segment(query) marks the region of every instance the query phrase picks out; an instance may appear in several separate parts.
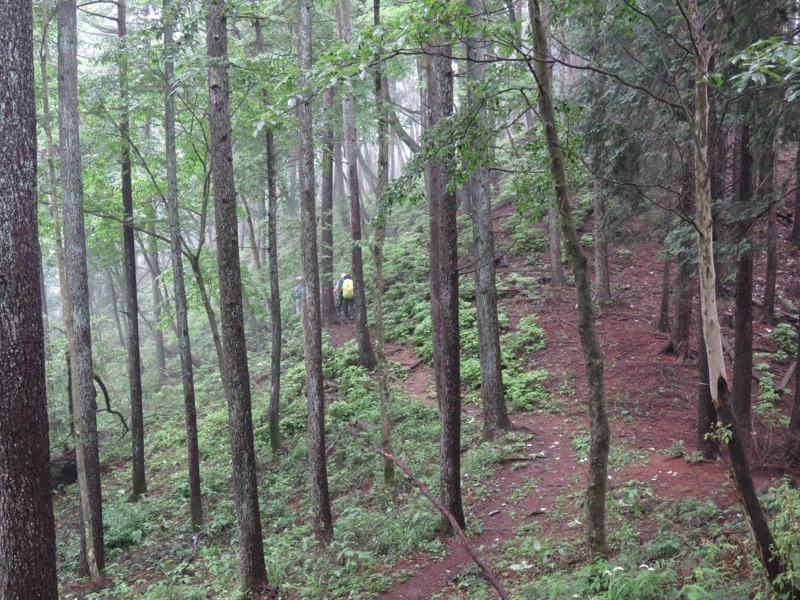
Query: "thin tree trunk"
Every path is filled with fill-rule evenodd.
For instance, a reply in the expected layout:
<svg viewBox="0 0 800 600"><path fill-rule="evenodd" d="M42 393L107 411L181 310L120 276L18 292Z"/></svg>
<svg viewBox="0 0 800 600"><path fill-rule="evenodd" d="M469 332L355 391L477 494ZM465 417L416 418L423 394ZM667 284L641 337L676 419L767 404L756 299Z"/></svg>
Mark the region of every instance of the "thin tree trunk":
<svg viewBox="0 0 800 600"><path fill-rule="evenodd" d="M484 409L483 436L488 439L493 439L502 432L510 430L512 425L508 415L503 384L495 275L495 258L492 215L488 170L483 164L477 164L468 182L469 205L472 227L474 253L478 336L479 342L481 393ZM483 98L477 97L483 82L483 77L486 43L479 32L484 22L478 0L470 0L469 4L476 32L467 42L467 60L471 62L468 72L469 82L467 93L468 104L475 117L477 127L482 130L487 128L488 112Z"/></svg>
<svg viewBox="0 0 800 600"><path fill-rule="evenodd" d="M689 114L694 142L696 219L701 305L706 351L708 359L710 390L723 428L728 432L724 437L729 452L734 479L744 510L748 527L753 537L755 548L767 572L767 576L777 593L797 595L800 591L782 577L787 567L774 551L774 540L761 504L756 494L747 458L743 434L732 406L729 392L716 299L715 270L713 252L713 229L709 169L709 117L708 90L709 61L721 44L724 27L733 9L733 0L729 0L717 20L714 36L710 41L706 36L706 19L699 13L697 0L688 0L688 21L693 39L695 76L693 112Z"/></svg>
<svg viewBox="0 0 800 600"><path fill-rule="evenodd" d="M360 187L358 169L358 161L359 153L354 115L353 83L351 77L346 81L342 97L343 123L345 142L345 154L347 162L347 175L350 200L350 224L352 244L351 249L351 272L354 284L355 332L362 366L369 370L374 369L377 361L370 337L368 326L363 267ZM349 0L342 0L340 6L340 37L343 42L349 43L351 35Z"/></svg>
<svg viewBox="0 0 800 600"><path fill-rule="evenodd" d="M119 342L121 347L125 347L126 343L126 338L124 334L121 321L119 317L120 312L118 299L114 282L114 277L112 271L107 271L107 275L112 302L112 313L118 335ZM62 307L63 305L63 297L62 299Z"/></svg>
<svg viewBox="0 0 800 600"><path fill-rule="evenodd" d="M345 200L345 178L343 162L343 145L341 141L335 141L334 146L334 203L339 205L339 215L342 229L346 232L348 237L350 237L350 224L349 207Z"/></svg>
<svg viewBox="0 0 800 600"><path fill-rule="evenodd" d="M121 180L123 211L123 245L126 288L126 301L128 372L131 411L132 471L132 500L137 501L139 497L147 492L145 474L144 447L144 431L142 401L141 365L138 315L138 296L133 221L133 205L130 148L127 142L129 138L129 122L128 111L126 39L127 33L125 0L118 0L117 27L121 50L119 61L119 74L120 96L122 111L119 127L120 137L123 141L121 148Z"/></svg>
<svg viewBox="0 0 800 600"><path fill-rule="evenodd" d="M606 213L606 197L600 179L594 179L594 195L593 199L594 213L593 233L594 243L595 281L594 301L600 304L609 304L612 300L610 285L608 259L607 227L605 223Z"/></svg>
<svg viewBox="0 0 800 600"><path fill-rule="evenodd" d="M561 246L561 236L558 227L558 210L555 205L551 202L548 206L548 230L549 252L551 267L551 286L558 288L562 288L565 284L565 277L562 263Z"/></svg>
<svg viewBox="0 0 800 600"><path fill-rule="evenodd" d="M269 275L270 293L268 306L272 322L271 335L270 398L268 408L268 418L271 450L274 456L278 456L281 450L280 421L280 408L282 329L280 306L280 292L277 247L277 197L275 163L274 136L272 129L268 127L265 133L266 169L267 181L267 258ZM265 54L265 48L260 20L256 19L254 24L258 54ZM268 101L268 91L264 88L263 93L265 105Z"/></svg>
<svg viewBox="0 0 800 600"><path fill-rule="evenodd" d="M207 317L209 321L209 326L211 330L212 338L214 342L220 376L223 379L225 369L223 357L223 346L219 331L216 315L206 288L199 261L199 255L192 255L190 258L190 263Z"/></svg>
<svg viewBox="0 0 800 600"><path fill-rule="evenodd" d="M257 470L253 434L250 382L247 352L245 341L241 278L232 151L229 86L227 59L227 21L225 0L209 0L207 22L207 50L211 61L208 72L211 159L217 235L218 268L224 363L223 381L227 400L240 565L243 589L250 593L262 593L268 585L264 554L256 475Z"/></svg>
<svg viewBox="0 0 800 600"><path fill-rule="evenodd" d="M796 180L794 194L794 201L793 220L791 238L793 244L795 248L800 248L800 182ZM795 158L794 173L800 173L800 143L798 143Z"/></svg>
<svg viewBox="0 0 800 600"><path fill-rule="evenodd" d="M77 9L75 0L61 0L58 5L58 46L60 147L62 192L64 215L65 267L71 317L73 345L70 349L71 357L75 422L76 460L81 501L82 528L85 539L85 551L86 567L94 585L100 584L100 572L105 566L98 438L96 419L96 399L93 379L88 277L84 223L77 85Z"/></svg>
<svg viewBox="0 0 800 600"><path fill-rule="evenodd" d="M385 237L385 225L379 214L374 244L371 245L374 260L375 272L374 313L379 396L381 419L381 436L380 449L384 454L383 472L385 485L390 489L394 490L395 480L394 462L385 455L392 455L392 424L389 389L389 371L385 353L385 345L383 315L383 293L384 285L383 262L383 245ZM389 175L389 163L387 134L388 130L388 122L384 103L386 83L383 73L383 65L380 61L380 56L376 55L376 67L374 71L374 84L378 138L377 139L378 153L376 198L380 197L388 187ZM373 0L373 24L377 29L381 25L380 0Z"/></svg>
<svg viewBox="0 0 800 600"><path fill-rule="evenodd" d="M323 320L327 326L331 326L339 321L332 291L334 282L333 263L333 218L334 138L333 107L336 94L335 88L327 87L323 95L323 132L322 136L321 197L321 268L322 276L321 293Z"/></svg>
<svg viewBox="0 0 800 600"><path fill-rule="evenodd" d="M691 318L693 305L694 287L693 278L691 274L691 266L686 257L678 256L679 261L673 299L674 313L672 319L670 339L665 351L675 353L677 364L683 364L688 360L691 351L690 342Z"/></svg>
<svg viewBox="0 0 800 600"><path fill-rule="evenodd" d="M661 300L660 304L659 319L657 330L660 332L670 332L669 302L670 290L670 282L671 276L670 274L672 261L671 257L664 260L662 283Z"/></svg>
<svg viewBox="0 0 800 600"><path fill-rule="evenodd" d="M166 356L164 340L164 332L161 327L163 298L160 284L161 278L158 243L156 236L148 236L150 249L148 262L151 270L153 305L153 313L155 325L153 333L154 338L156 361L156 366L158 374L158 380L160 384L166 379ZM156 203L153 202L154 215L157 208Z"/></svg>
<svg viewBox="0 0 800 600"><path fill-rule="evenodd" d="M300 72L298 79L299 96L297 106L298 130L298 145L300 157L300 178L302 246L302 259L305 284L305 308L303 313L308 409L309 466L314 509L313 528L317 539L324 543L332 541L334 533L328 484L324 416L324 391L323 387L320 297L315 208L313 135L310 81L309 77L312 66L312 0L300 0L298 6L298 64Z"/></svg>
<svg viewBox="0 0 800 600"><path fill-rule="evenodd" d="M4 375L0 393L0 478L0 599L57 599L56 538L50 482L44 332L40 277L42 257L38 240L37 199L36 104L34 84L32 3L26 0L8 0L3 7L3 18L0 22L0 79L3 83L3 115L0 121L0 137L4 145L0 173L0 369Z"/></svg>
<svg viewBox="0 0 800 600"><path fill-rule="evenodd" d="M609 442L610 436L605 404L603 354L596 331L596 322L591 296L591 286L587 259L581 247L572 216L567 179L553 104L551 63L548 53L548 44L539 0L529 0L529 9L533 34L534 52L534 68L539 95L538 103L547 145L556 206L558 210L568 258L574 274L578 307L578 327L584 355L589 392L590 446L588 486L587 491L587 522L588 554L593 559L597 557L605 558L608 554L605 526L605 504Z"/></svg>
<svg viewBox="0 0 800 600"><path fill-rule="evenodd" d="M753 257L751 243L746 224L740 220L737 243L742 248L737 263L737 268L735 298L736 304L733 385L731 393L731 402L738 421L748 432L750 427L751 387L753 359L752 299L753 289L752 277L753 273ZM749 124L743 123L741 127L740 150L739 186L737 201L740 218L753 201L753 159L751 149Z"/></svg>
<svg viewBox="0 0 800 600"><path fill-rule="evenodd" d="M702 314L698 312L698 368L699 372L698 395L698 425L697 429L698 441L698 448L705 460L716 460L721 458L719 442L713 434L718 420L716 409L713 402L709 382L709 370L702 324Z"/></svg>
<svg viewBox="0 0 800 600"><path fill-rule="evenodd" d="M167 200L169 216L175 307L175 317L178 333L183 388L190 498L191 527L193 531L197 531L203 526L203 518L195 394L187 305L182 257L182 244L178 200L177 158L175 128L174 67L174 43L173 28L176 17L171 0L164 0L163 6L164 32L164 44L167 54L164 65L165 81L165 117L164 121L166 154L167 190Z"/></svg>
<svg viewBox="0 0 800 600"><path fill-rule="evenodd" d="M459 307L458 291L456 197L449 187L448 163L453 160L452 153L443 148L438 159L429 161L426 167L426 186L429 210L430 250L431 313L435 380L441 422L440 445L440 492L442 504L463 529L465 523L460 478L461 424ZM453 113L453 75L449 47L436 40L424 47L426 55L425 68L426 127L431 128ZM441 526L446 532L452 528L448 520L444 519Z"/></svg>
<svg viewBox="0 0 800 600"><path fill-rule="evenodd" d="M776 282L777 284L778 250L777 245L778 235L776 217L776 206L772 205L769 210L767 215L766 248L767 260L765 278L765 288L762 306L763 318L764 323L770 325L775 325ZM763 197L762 193L758 194Z"/></svg>
<svg viewBox="0 0 800 600"><path fill-rule="evenodd" d="M795 388L794 401L791 415L790 426L790 430L795 437L794 448L794 460L797 461L800 459L800 374L800 364L795 372ZM796 355L798 360L800 360L800 323L799 321L796 329L797 337L797 351Z"/></svg>
<svg viewBox="0 0 800 600"><path fill-rule="evenodd" d="M245 220L251 252L251 257L253 262L253 266L256 273L260 273L262 269L257 240L256 231L253 218L250 209L249 204L244 194L239 193L239 195L245 216Z"/></svg>

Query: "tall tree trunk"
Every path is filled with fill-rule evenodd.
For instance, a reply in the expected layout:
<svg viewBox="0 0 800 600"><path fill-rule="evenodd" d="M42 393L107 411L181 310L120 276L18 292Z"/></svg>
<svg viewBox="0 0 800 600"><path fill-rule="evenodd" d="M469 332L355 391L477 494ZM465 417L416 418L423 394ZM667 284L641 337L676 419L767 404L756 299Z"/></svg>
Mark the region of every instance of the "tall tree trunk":
<svg viewBox="0 0 800 600"><path fill-rule="evenodd" d="M257 234L254 222L248 201L244 194L239 194L244 213L247 232L253 266L256 273L260 273L262 269L257 239Z"/></svg>
<svg viewBox="0 0 800 600"><path fill-rule="evenodd" d="M661 299L657 329L660 332L670 332L670 327L669 305L670 287L670 275L672 259L668 257L664 261L662 281Z"/></svg>
<svg viewBox="0 0 800 600"><path fill-rule="evenodd" d="M153 333L154 337L156 361L156 366L158 374L158 382L163 383L166 377L166 355L164 337L164 331L161 326L162 314L162 306L164 303L164 299L161 289L161 273L158 243L156 236L149 236L149 257L147 262L150 267L152 288L153 306L154 329ZM153 201L153 209L155 215L157 210L157 205ZM154 217L154 231L157 219Z"/></svg>
<svg viewBox="0 0 800 600"><path fill-rule="evenodd" d="M766 201L771 204L767 216L766 247L767 261L765 279L765 288L762 306L762 314L764 322L769 325L773 325L775 309L777 272L778 260L776 210L774 202L775 188L775 153L774 134L772 131L760 147L757 173L758 181L757 193L762 202Z"/></svg>
<svg viewBox="0 0 800 600"><path fill-rule="evenodd" d="M123 332L121 321L119 317L120 310L116 289L114 282L114 275L112 271L107 271L107 274L112 303L111 309L117 332L120 346L123 347L126 345L126 338ZM63 299L62 297L62 307L63 305Z"/></svg>
<svg viewBox="0 0 800 600"><path fill-rule="evenodd" d="M303 313L308 409L309 464L314 512L313 527L316 537L325 544L331 542L334 534L328 485L324 417L324 391L323 387L320 296L316 228L312 112L310 82L309 78L312 65L312 0L300 0L298 6L298 60L300 73L298 79L299 97L297 105L298 131L298 145L300 157L300 179L302 246L302 257L305 286L305 309Z"/></svg>
<svg viewBox="0 0 800 600"><path fill-rule="evenodd" d="M75 0L62 0L58 5L59 140L60 146L62 192L64 216L65 267L72 325L73 345L70 349L71 357L75 422L76 460L81 501L82 528L85 539L85 565L95 585L100 581L100 571L105 567L99 457L99 446L96 419L96 399L93 379L88 276L83 206L77 84L77 9Z"/></svg>
<svg viewBox="0 0 800 600"><path fill-rule="evenodd" d="M606 197L600 179L594 179L594 194L593 198L594 214L593 232L594 242L595 282L594 300L600 304L609 304L612 300L610 285L608 259L608 248L606 218Z"/></svg>
<svg viewBox="0 0 800 600"><path fill-rule="evenodd" d="M716 300L715 270L713 252L713 228L709 170L709 127L708 80L710 59L720 46L725 25L732 11L734 0L728 0L715 25L714 38L706 37L706 18L699 13L697 0L687 0L688 20L693 40L695 76L693 111L688 114L694 140L695 196L697 207L696 225L702 318L709 370L709 385L722 427L729 431L724 436L730 457L733 475L757 552L766 570L768 579L778 593L798 595L799 591L782 576L786 571L786 566L780 557L774 553L774 539L762 507L756 494L747 458L743 434L732 406L722 346L722 340Z"/></svg>
<svg viewBox="0 0 800 600"><path fill-rule="evenodd" d="M343 162L343 144L339 141L334 141L334 203L338 205L339 209L339 216L342 229L346 232L348 237L350 236L350 224L349 207L345 199L345 176Z"/></svg>
<svg viewBox="0 0 800 600"><path fill-rule="evenodd" d="M791 238L793 244L795 248L800 248L800 186L796 180L794 192L794 201L793 220ZM795 173L800 173L800 143L798 143L796 152L794 169Z"/></svg>
<svg viewBox="0 0 800 600"><path fill-rule="evenodd" d="M587 497L588 556L605 558L608 553L605 528L605 497L610 433L607 419L604 389L604 368L602 351L596 331L596 321L591 296L591 286L587 259L581 247L572 215L570 198L561 144L559 138L553 104L551 62L548 52L548 44L539 0L529 0L529 9L533 34L534 56L534 69L539 95L538 103L547 145L556 206L558 210L568 258L574 274L578 307L578 328L583 350L589 391L590 449Z"/></svg>
<svg viewBox="0 0 800 600"><path fill-rule="evenodd" d="M691 265L686 257L679 257L679 261L673 299L674 312L672 321L670 341L665 351L674 353L678 364L684 364L688 359L691 352L690 339L691 321L694 292L694 280L691 273Z"/></svg>
<svg viewBox="0 0 800 600"><path fill-rule="evenodd" d="M265 143L267 186L267 257L270 287L269 308L272 323L271 336L270 396L268 408L268 419L272 454L276 456L281 452L280 422L280 408L282 329L280 306L280 292L277 247L277 196L275 162L274 135L272 129L268 127L265 133ZM257 51L261 54L266 53L260 21L256 19L254 25L256 35ZM268 100L268 92L265 87L263 91L265 104Z"/></svg>
<svg viewBox="0 0 800 600"><path fill-rule="evenodd" d="M206 47L211 61L208 72L211 159L217 235L218 268L224 363L223 381L228 403L229 424L240 565L243 589L250 593L262 592L268 584L264 555L256 475L257 468L254 447L250 382L247 352L245 341L235 188L233 174L228 65L227 60L227 22L225 0L208 0Z"/></svg>
<svg viewBox="0 0 800 600"><path fill-rule="evenodd" d="M182 244L178 200L177 159L175 127L174 68L174 42L173 29L176 16L171 0L163 0L164 44L167 55L164 65L165 81L165 116L164 120L166 155L167 189L175 306L175 320L177 325L182 377L187 444L188 474L189 478L191 526L193 531L198 531L203 526L203 518L195 394L191 348L189 333L188 314L182 257Z"/></svg>
<svg viewBox="0 0 800 600"><path fill-rule="evenodd" d="M479 345L481 392L484 409L483 436L488 439L494 439L501 432L510 430L512 426L508 415L503 387L495 274L493 226L488 171L483 164L476 165L468 183L469 207L472 224L475 271L477 322ZM488 113L484 99L478 95L483 84L483 76L486 44L480 33L484 20L477 0L470 0L469 5L475 27L473 37L467 40L467 60L471 63L468 72L469 82L467 92L468 104L475 117L477 127L482 130L487 129Z"/></svg>
<svg viewBox="0 0 800 600"><path fill-rule="evenodd" d="M383 315L383 293L384 285L383 262L383 245L385 237L385 224L382 220L382 216L378 214L375 238L372 248L375 270L374 312L380 410L381 414L381 438L380 447L383 452L393 455L391 434L392 426L389 387L389 371L385 353L385 345ZM377 126L377 139L378 153L376 198L380 198L388 187L389 175L389 163L387 134L388 124L384 101L386 84L383 72L383 65L377 53L375 57L374 82ZM395 479L394 462L384 456L383 472L385 485L390 489L394 489ZM373 0L373 24L377 29L381 25L380 0Z"/></svg>
<svg viewBox="0 0 800 600"><path fill-rule="evenodd" d="M215 311L212 305L204 280L199 260L199 253L190 256L190 263L206 314L209 321L213 342L214 342L220 377L224 379L225 364L224 364L222 339L219 333L219 329Z"/></svg>
<svg viewBox="0 0 800 600"><path fill-rule="evenodd" d="M332 292L334 280L333 265L333 190L334 168L334 134L333 109L336 92L335 88L327 87L323 94L323 117L324 121L322 137L321 194L321 249L322 253L321 264L322 279L321 288L321 295L323 320L328 327L338 322L338 317L334 297Z"/></svg>
<svg viewBox="0 0 800 600"><path fill-rule="evenodd" d="M721 458L719 442L713 434L718 420L717 412L713 402L709 382L709 370L702 324L702 313L697 313L698 329L697 333L698 343L698 368L699 372L698 391L698 425L697 429L698 441L698 448L705 460L716 460Z"/></svg>
<svg viewBox="0 0 800 600"><path fill-rule="evenodd" d="M347 180L350 199L350 224L352 244L351 249L351 265L354 288L355 330L361 364L370 371L376 367L376 357L371 341L368 326L363 267L360 187L358 171L358 159L359 153L354 114L353 86L352 77L348 77L342 95L343 124L345 141L345 154L347 162ZM340 7L340 37L344 43L349 43L351 35L350 14L350 0L342 0Z"/></svg>
<svg viewBox="0 0 800 600"><path fill-rule="evenodd" d="M12 0L4 4L0 21L0 79L3 83L3 116L0 120L0 137L4 145L3 159L0 164L0 371L4 376L0 392L0 557L0 599L28 598L58 599L55 533L50 482L44 334L40 285L41 253L38 240L37 201L36 106L34 84L32 3L25 0Z"/></svg>
<svg viewBox="0 0 800 600"><path fill-rule="evenodd" d="M556 206L551 203L548 206L548 230L549 252L551 267L551 286L558 288L562 288L565 284L565 280L564 271L562 263L561 244L561 236L559 230L558 218L559 212Z"/></svg>
<svg viewBox="0 0 800 600"><path fill-rule="evenodd" d="M751 389L753 358L752 302L753 286L752 280L753 270L753 256L751 242L748 233L749 229L742 217L753 202L753 161L750 138L750 127L744 122L741 126L739 173L739 186L737 199L739 218L739 225L737 229L737 245L742 248L737 263L735 299L736 304L733 385L731 393L731 402L738 421L748 432L750 427Z"/></svg>
<svg viewBox="0 0 800 600"><path fill-rule="evenodd" d="M440 492L442 504L463 529L465 522L460 480L461 424L459 309L458 286L456 200L454 192L449 189L448 165L454 158L446 148L441 148L437 159L428 161L425 172L429 211L431 306L434 369L441 424L440 445ZM440 40L434 40L424 46L426 82L425 95L427 107L425 113L426 127L431 128L453 113L453 78L450 47ZM442 519L442 529L449 531L451 526L448 520Z"/></svg>
<svg viewBox="0 0 800 600"><path fill-rule="evenodd" d="M800 365L795 372L795 389L794 400L790 422L790 430L794 436L795 440L794 445L794 461L800 460ZM797 339L797 351L796 355L800 361L800 321L796 327Z"/></svg>
<svg viewBox="0 0 800 600"><path fill-rule="evenodd" d="M121 151L121 184L124 222L123 227L123 245L126 288L126 301L128 372L131 411L132 469L132 498L134 501L147 492L145 474L144 447L144 432L142 400L141 364L138 317L138 296L134 239L132 185L130 147L127 142L129 135L126 41L127 32L126 19L126 0L118 0L117 26L120 45L119 72L120 96L122 111L119 127L122 142Z"/></svg>

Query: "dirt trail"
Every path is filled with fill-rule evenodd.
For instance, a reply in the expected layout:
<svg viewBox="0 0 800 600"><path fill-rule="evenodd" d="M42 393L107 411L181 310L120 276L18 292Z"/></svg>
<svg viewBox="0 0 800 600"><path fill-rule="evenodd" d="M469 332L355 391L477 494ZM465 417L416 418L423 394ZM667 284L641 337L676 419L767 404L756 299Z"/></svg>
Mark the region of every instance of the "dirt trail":
<svg viewBox="0 0 800 600"><path fill-rule="evenodd" d="M675 443L682 443L688 453L696 450L696 364L678 365L673 356L664 354L668 335L655 331L661 291L661 262L658 244L643 244L631 252L610 253L614 303L601 308L597 326L604 347L606 395L612 436L612 458L609 473L609 493L613 495L622 484L634 480L650 485L654 493L664 497L704 497L713 491L718 502L729 506L737 502L732 485L724 491L726 463L716 461L693 465L681 459L667 458L666 451ZM462 474L468 527L479 532L469 540L489 566L494 565L500 546L513 539L520 525L539 521L547 535L580 539L584 528L564 521L564 511L551 510L558 495L583 492L586 471L571 443L587 436L587 419L585 415L586 389L582 353L577 332L573 289L552 290L543 283L541 298L536 304L512 292L501 303L512 324L534 311L545 334L548 346L533 357L531 368L546 367L551 375L547 384L557 416L544 413L513 413L514 425L533 434L526 442L529 455L544 453L540 459L505 464L498 470L490 493L475 497L468 473ZM441 561L422 554L405 557L391 570L411 572L411 577L379 597L384 599L423 600L439 593L448 598L460 595L452 585L460 574L477 570L459 542L451 538L441 539L448 551ZM403 387L409 397L435 406L431 392L433 371L408 348L392 345L387 348L388 358L412 369ZM546 282L547 270L532 268L517 260L500 273L524 272ZM333 330L333 343L342 343L353 336L351 323ZM770 474L755 470L756 481L764 481ZM754 335L764 335L766 327L755 323ZM627 463L618 456L626 451L633 457ZM528 486L530 492L513 494L515 490Z"/></svg>

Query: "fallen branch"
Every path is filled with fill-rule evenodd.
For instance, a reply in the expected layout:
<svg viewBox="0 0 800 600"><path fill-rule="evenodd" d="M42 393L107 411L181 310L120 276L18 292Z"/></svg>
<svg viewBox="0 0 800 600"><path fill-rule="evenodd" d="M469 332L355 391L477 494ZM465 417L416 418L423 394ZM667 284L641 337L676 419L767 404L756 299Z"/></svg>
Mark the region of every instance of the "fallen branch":
<svg viewBox="0 0 800 600"><path fill-rule="evenodd" d="M128 426L122 414L116 411L111 408L110 399L107 388L101 379L97 374L94 374L94 378L101 390L105 400L105 409L98 409L97 412L101 412L104 410L117 416L121 421L123 428L122 436L124 436L129 430Z"/></svg>
<svg viewBox="0 0 800 600"><path fill-rule="evenodd" d="M470 545L468 539L459 525L451 513L445 509L438 499L433 496L426 487L413 473L405 463L391 454L378 449L377 453L395 463L414 483L420 491L449 521L457 535L462 545L472 559L483 572L489 582L497 591L501 599L508 600L509 596L499 581L488 566L483 563L483 562Z"/></svg>

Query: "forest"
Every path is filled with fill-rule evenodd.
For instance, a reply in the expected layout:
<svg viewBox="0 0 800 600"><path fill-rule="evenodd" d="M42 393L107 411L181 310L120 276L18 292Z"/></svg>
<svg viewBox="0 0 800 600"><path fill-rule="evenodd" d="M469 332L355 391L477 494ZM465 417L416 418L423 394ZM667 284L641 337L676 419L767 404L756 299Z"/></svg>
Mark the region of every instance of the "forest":
<svg viewBox="0 0 800 600"><path fill-rule="evenodd" d="M800 599L800 116L800 4L794 0L161 0L1 0L0 5L0 460L0 600L57 599L604 599Z"/></svg>

